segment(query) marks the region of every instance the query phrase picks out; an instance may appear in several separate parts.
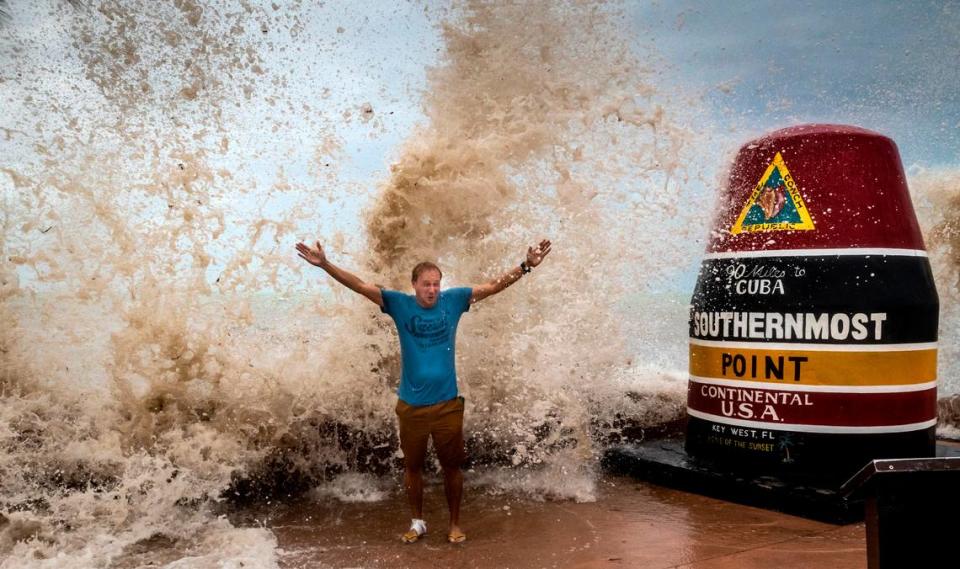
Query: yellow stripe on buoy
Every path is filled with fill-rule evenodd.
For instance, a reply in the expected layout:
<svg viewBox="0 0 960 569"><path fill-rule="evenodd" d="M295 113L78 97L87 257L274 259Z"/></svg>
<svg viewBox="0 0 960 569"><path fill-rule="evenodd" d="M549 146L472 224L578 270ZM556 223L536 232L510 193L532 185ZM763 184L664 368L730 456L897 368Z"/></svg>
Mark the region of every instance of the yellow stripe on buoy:
<svg viewBox="0 0 960 569"><path fill-rule="evenodd" d="M937 349L933 348L916 350L903 350L892 344L887 351L874 350L861 352L796 349L763 349L738 346L707 346L690 343L690 375L701 377L779 384L867 386L905 385L927 383L936 380Z"/></svg>

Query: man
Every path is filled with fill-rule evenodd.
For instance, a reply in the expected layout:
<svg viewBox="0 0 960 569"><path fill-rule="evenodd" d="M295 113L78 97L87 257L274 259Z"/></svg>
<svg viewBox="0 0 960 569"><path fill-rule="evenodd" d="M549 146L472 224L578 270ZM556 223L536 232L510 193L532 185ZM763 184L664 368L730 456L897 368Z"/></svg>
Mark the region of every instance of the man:
<svg viewBox="0 0 960 569"><path fill-rule="evenodd" d="M394 320L400 340L402 368L396 409L405 468L404 482L412 513L411 527L401 538L407 543L418 541L426 532L426 522L422 519L423 485L423 469L428 441L431 436L442 468L449 515L448 542L457 543L465 541L466 536L459 526L459 512L462 495L463 480L461 468L465 455L462 425L464 402L458 395L455 367L455 335L460 316L469 310L470 305L502 291L540 264L551 248L550 240L543 240L536 248L529 247L524 261L498 278L479 286L440 290L442 272L434 263L423 262L414 267L411 280L415 295L387 290L367 282L328 261L319 240L313 248L301 242L296 245L299 257L323 269L338 282L376 304Z"/></svg>

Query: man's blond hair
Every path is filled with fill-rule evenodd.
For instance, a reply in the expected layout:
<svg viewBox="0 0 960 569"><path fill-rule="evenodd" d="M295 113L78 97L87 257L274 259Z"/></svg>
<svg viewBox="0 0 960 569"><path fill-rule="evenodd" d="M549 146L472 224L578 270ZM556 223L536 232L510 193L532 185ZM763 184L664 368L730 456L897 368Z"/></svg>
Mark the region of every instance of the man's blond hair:
<svg viewBox="0 0 960 569"><path fill-rule="evenodd" d="M442 279L442 272L439 267L435 264L428 261L424 261L419 263L413 268L411 282L416 282L421 274L425 271L430 270L434 270L438 272Z"/></svg>

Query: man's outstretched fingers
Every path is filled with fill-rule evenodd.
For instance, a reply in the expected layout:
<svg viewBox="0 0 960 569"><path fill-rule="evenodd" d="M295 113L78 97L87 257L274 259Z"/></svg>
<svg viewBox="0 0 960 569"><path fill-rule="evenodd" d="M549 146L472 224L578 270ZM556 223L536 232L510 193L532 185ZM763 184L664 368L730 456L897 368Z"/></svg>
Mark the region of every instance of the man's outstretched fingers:
<svg viewBox="0 0 960 569"><path fill-rule="evenodd" d="M549 252L551 249L551 244L550 240L544 239L535 248L532 246L528 247L527 258L528 264L532 267L538 266Z"/></svg>

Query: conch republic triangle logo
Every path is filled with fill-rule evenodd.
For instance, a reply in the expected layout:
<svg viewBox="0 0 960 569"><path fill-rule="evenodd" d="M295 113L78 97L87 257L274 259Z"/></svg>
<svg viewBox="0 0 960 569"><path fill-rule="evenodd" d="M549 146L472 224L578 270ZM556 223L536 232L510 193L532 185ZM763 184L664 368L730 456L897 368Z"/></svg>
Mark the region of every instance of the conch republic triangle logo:
<svg viewBox="0 0 960 569"><path fill-rule="evenodd" d="M778 152L749 197L737 220L731 228L731 233L756 232L787 230L813 230L815 227L795 182L790 173L780 153Z"/></svg>

